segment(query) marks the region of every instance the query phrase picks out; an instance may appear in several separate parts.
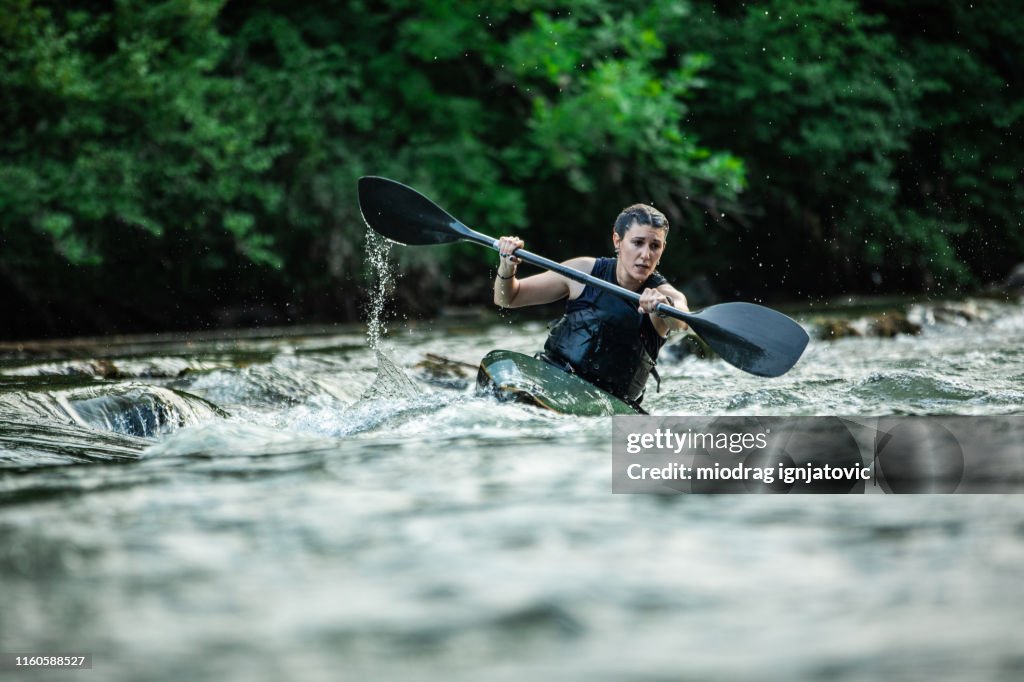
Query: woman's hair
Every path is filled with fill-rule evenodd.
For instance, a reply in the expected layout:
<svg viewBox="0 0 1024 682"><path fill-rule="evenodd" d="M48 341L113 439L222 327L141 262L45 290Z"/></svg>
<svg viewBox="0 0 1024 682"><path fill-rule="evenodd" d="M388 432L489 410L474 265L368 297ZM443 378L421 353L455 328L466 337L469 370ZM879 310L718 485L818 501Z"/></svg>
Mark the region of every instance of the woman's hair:
<svg viewBox="0 0 1024 682"><path fill-rule="evenodd" d="M635 220L638 225L645 225L660 229L669 230L669 224L665 215L651 206L643 204L634 204L622 210L614 224L614 231L620 238L624 237L626 232Z"/></svg>

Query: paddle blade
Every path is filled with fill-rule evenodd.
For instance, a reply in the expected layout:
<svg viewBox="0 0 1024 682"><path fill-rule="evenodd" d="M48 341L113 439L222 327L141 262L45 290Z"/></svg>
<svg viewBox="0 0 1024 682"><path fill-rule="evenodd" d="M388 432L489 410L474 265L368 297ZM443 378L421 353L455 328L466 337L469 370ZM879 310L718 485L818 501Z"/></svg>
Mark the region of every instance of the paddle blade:
<svg viewBox="0 0 1024 682"><path fill-rule="evenodd" d="M725 361L742 370L758 376L771 377L780 376L792 368L803 352L809 340L808 334L800 325L786 315L765 307L749 303L735 302L711 306L688 316L686 320L693 330Z"/></svg>
<svg viewBox="0 0 1024 682"><path fill-rule="evenodd" d="M425 245L451 243L462 239L469 230L464 225L426 197L408 186L386 178L374 176L364 176L358 180L358 193L360 209L365 222L375 231L392 241L405 245Z"/></svg>

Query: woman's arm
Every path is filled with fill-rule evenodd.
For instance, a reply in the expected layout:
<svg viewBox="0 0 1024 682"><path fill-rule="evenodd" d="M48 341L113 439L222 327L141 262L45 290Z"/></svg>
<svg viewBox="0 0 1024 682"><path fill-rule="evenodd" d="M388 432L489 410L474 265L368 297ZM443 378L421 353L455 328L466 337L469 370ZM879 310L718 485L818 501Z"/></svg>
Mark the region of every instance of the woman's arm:
<svg viewBox="0 0 1024 682"><path fill-rule="evenodd" d="M523 246L523 241L515 237L501 237L499 241L500 261L493 288L495 304L505 308L515 308L548 303L568 297L578 296L584 287L577 283L553 272L545 272L519 280L515 275L520 260L511 255L514 250ZM584 272L588 272L593 268L594 258L581 257L565 261L563 265Z"/></svg>

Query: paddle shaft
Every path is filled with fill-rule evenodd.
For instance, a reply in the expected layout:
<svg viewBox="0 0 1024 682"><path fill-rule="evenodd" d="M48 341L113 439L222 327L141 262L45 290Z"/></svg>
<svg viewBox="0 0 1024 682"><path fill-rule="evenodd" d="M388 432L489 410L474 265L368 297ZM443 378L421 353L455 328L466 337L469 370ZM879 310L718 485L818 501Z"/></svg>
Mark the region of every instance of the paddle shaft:
<svg viewBox="0 0 1024 682"><path fill-rule="evenodd" d="M516 257L535 266L551 271L583 284L588 284L614 294L639 305L640 294L620 286L556 262L520 248L513 252ZM470 240L495 250L499 250L499 241L466 227L462 226L461 232L466 240ZM685 312L668 305L659 303L656 309L657 313L678 319L685 322L689 322L694 319L693 314Z"/></svg>

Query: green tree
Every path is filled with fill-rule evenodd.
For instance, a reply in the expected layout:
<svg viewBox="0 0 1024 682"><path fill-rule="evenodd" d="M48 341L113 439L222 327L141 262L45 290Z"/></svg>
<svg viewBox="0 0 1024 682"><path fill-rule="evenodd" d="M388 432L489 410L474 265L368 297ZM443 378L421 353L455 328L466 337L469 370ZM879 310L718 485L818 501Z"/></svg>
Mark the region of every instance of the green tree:
<svg viewBox="0 0 1024 682"><path fill-rule="evenodd" d="M1008 137L1021 107L1008 96L1009 75L997 62L968 47L971 42L985 44L1012 32L977 14L968 19L956 3L921 5L908 11L905 3L882 3L871 11L853 0L777 1L748 5L703 6L699 17L676 34L682 43L713 51L715 60L708 74L709 92L696 103L696 126L713 144L728 141L748 165L749 187L735 232L759 263L770 263L800 293L826 293L882 287L914 291L968 284L996 274L971 255L977 241L998 241L1021 257L1019 222L1012 217L1013 197L1020 194L1021 149ZM1004 27L1024 25L1022 11L1005 7ZM926 33L919 24L923 16L947 29ZM983 149L994 151L995 166L985 165Z"/></svg>
<svg viewBox="0 0 1024 682"><path fill-rule="evenodd" d="M759 298L773 290L798 296L864 289L919 290L991 280L1024 255L1020 225L1022 149L1019 140L1023 9L1012 3L979 4L836 0L695 3L528 0L487 4L432 0L225 3L221 0L122 0L68 4L49 0L0 0L0 281L10 293L0 301L7 336L356 318L367 283L364 230L355 195L356 178L367 173L389 176L414 185L473 225L495 234L517 232L536 250L557 258L605 252L612 221L623 205L643 200L666 211L674 227L663 269L679 283L704 272L728 293ZM409 309L427 309L442 301L487 301L485 256L472 246L397 251L416 287L398 287Z"/></svg>
<svg viewBox="0 0 1024 682"><path fill-rule="evenodd" d="M699 146L683 119L703 58L667 55L657 27L659 12L681 12L674 3L640 4L620 15L616 3L512 3L488 14L470 3L398 1L386 6L357 2L231 4L172 0L69 7L52 1L8 0L0 33L4 43L0 94L15 104L3 113L0 234L5 242L0 275L17 286L21 310L35 313L37 329L99 331L191 325L241 319L231 305L256 306L253 319L293 302L306 319L352 317L362 284L363 229L354 192L356 177L371 172L403 179L487 229L520 231L539 246L593 240L595 225L608 225L621 204L641 199L670 202L690 191L734 197L743 180L740 161ZM443 296L448 273L458 272L462 252L457 249L402 251L410 268L432 278Z"/></svg>

